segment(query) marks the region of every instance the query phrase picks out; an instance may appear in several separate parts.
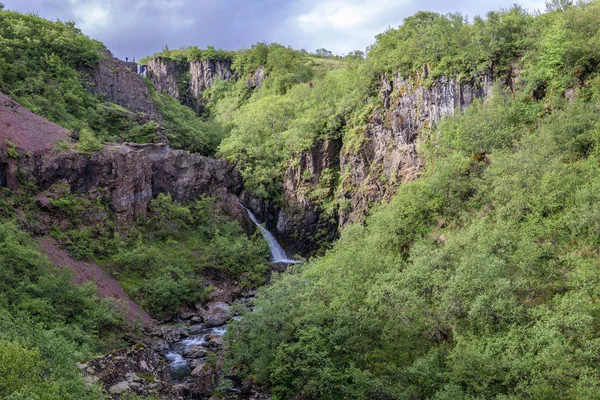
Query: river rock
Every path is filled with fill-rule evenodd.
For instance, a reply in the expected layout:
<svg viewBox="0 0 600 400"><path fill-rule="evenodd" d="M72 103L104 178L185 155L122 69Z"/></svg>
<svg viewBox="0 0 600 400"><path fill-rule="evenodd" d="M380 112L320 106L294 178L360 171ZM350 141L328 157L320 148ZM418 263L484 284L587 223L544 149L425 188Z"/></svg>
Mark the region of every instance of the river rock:
<svg viewBox="0 0 600 400"><path fill-rule="evenodd" d="M197 377L202 375L202 371L206 365L206 362L202 361L198 363L196 363L196 366L191 373L191 376L196 377Z"/></svg>
<svg viewBox="0 0 600 400"><path fill-rule="evenodd" d="M131 389L129 383L125 381L116 384L110 387L108 390L110 394L118 394L122 393Z"/></svg>
<svg viewBox="0 0 600 400"><path fill-rule="evenodd" d="M215 327L223 325L227 322L230 317L230 307L228 304L221 302L217 302L215 303L210 303L207 310L205 311L203 316L204 318L206 327L209 328Z"/></svg>
<svg viewBox="0 0 600 400"><path fill-rule="evenodd" d="M171 343L179 341L183 338L189 336L187 328L183 326L165 325L155 327L151 332L151 335L155 337L161 338L167 342Z"/></svg>
<svg viewBox="0 0 600 400"><path fill-rule="evenodd" d="M184 351L183 355L188 358L197 359L205 356L207 352L206 348L199 346L192 346Z"/></svg>
<svg viewBox="0 0 600 400"><path fill-rule="evenodd" d="M216 338L214 338L209 341L210 346L213 347L223 347L224 343L224 339L220 337Z"/></svg>
<svg viewBox="0 0 600 400"><path fill-rule="evenodd" d="M212 366L205 364L195 368L191 374L194 378L188 387L188 390L197 397L207 397L211 396L217 386L219 385L221 378L219 371L220 365Z"/></svg>
<svg viewBox="0 0 600 400"><path fill-rule="evenodd" d="M204 325L200 324L189 325L189 330L190 334L197 334L201 332L205 329Z"/></svg>
<svg viewBox="0 0 600 400"><path fill-rule="evenodd" d="M187 320L193 318L196 314L196 312L192 310L188 309L182 309L179 313L180 318L184 320Z"/></svg>
<svg viewBox="0 0 600 400"><path fill-rule="evenodd" d="M159 398L175 398L175 392L171 384L171 379L169 367L160 355L144 344L139 343L132 347L118 350L88 362L89 367L83 370L85 382L96 382L104 387L106 391L110 394L112 399L121 399L123 393L128 391L140 396L150 395Z"/></svg>
<svg viewBox="0 0 600 400"><path fill-rule="evenodd" d="M201 365L202 365L207 361L199 359L194 359L190 361L189 362L189 366L192 370Z"/></svg>

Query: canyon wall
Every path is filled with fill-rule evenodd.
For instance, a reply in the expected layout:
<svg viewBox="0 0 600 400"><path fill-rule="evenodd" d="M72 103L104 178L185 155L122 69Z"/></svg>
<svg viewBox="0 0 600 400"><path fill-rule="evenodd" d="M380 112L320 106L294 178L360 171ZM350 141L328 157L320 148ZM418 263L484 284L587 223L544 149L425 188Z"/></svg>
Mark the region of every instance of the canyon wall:
<svg viewBox="0 0 600 400"><path fill-rule="evenodd" d="M202 98L202 94L206 89L211 88L217 79L229 81L235 78L231 61L225 60L202 60L187 62L181 62L160 58L153 58L148 61L146 73L152 83L157 91L164 93L195 110L197 113L201 113L205 102Z"/></svg>
<svg viewBox="0 0 600 400"><path fill-rule="evenodd" d="M289 162L285 172L284 189L285 206L271 211L276 214L267 218L288 251L299 251L303 254L309 254L318 248L319 241L331 241L343 226L352 222L362 222L373 204L391 199L401 184L416 179L423 162L417 151L417 145L423 131L433 126L443 118L466 108L476 99L484 99L491 95L493 80L492 74L482 74L469 81L447 78L442 78L428 88L422 84L423 76L409 79L397 75L381 78L380 95L383 106L374 111L371 121L361 137L345 138L343 144L328 140L322 140L315 143L312 148Z"/></svg>
<svg viewBox="0 0 600 400"><path fill-rule="evenodd" d="M85 73L84 83L89 91L95 94L103 96L108 100L128 109L136 114L136 119L143 123L151 120L160 122L162 118L157 108L153 102L146 84L141 76L137 74L137 64L129 62L125 62L114 57L110 51L106 50L103 53L104 57L96 67L87 69L81 72Z"/></svg>

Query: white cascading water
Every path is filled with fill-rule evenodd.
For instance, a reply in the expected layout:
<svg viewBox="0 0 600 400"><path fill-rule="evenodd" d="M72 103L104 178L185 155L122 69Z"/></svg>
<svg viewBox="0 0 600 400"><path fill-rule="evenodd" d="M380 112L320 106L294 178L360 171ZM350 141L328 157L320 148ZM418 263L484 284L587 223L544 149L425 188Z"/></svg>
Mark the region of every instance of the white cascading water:
<svg viewBox="0 0 600 400"><path fill-rule="evenodd" d="M241 205L246 209L248 214L250 218L255 224L259 229L264 238L267 240L270 249L271 255L271 260L273 263L296 264L300 262L289 258L283 249L272 234L261 224L251 210Z"/></svg>

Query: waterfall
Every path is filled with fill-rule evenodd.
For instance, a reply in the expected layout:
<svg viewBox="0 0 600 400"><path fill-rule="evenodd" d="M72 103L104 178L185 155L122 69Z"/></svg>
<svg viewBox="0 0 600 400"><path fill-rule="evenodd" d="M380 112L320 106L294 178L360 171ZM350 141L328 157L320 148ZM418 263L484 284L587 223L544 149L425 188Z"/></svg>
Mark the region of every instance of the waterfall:
<svg viewBox="0 0 600 400"><path fill-rule="evenodd" d="M260 231L262 235L267 241L270 249L271 255L271 262L276 263L295 264L300 262L295 260L290 259L275 238L272 233L267 230L258 220L251 210L247 208L242 205L246 210L251 220L253 221Z"/></svg>

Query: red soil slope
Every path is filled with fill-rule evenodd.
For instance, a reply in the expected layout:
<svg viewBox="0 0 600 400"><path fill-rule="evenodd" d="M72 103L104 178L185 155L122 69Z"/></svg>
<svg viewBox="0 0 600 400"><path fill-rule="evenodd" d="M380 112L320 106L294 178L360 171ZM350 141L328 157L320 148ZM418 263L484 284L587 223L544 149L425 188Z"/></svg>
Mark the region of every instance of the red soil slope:
<svg viewBox="0 0 600 400"><path fill-rule="evenodd" d="M55 240L46 236L41 241L42 250L56 266L61 268L68 267L73 273L73 282L76 284L82 284L88 282L92 282L96 284L98 291L98 295L102 298L113 298L119 301L123 307L128 321L133 323L137 318L144 326L149 327L157 323L129 297L124 291L117 280L103 270L95 263L78 261L74 259L64 250L59 249Z"/></svg>
<svg viewBox="0 0 600 400"><path fill-rule="evenodd" d="M13 142L17 147L34 154L48 154L54 151L55 143L60 140L69 141L69 131L35 114L21 106L9 97L0 92L0 148L6 148L6 140Z"/></svg>

